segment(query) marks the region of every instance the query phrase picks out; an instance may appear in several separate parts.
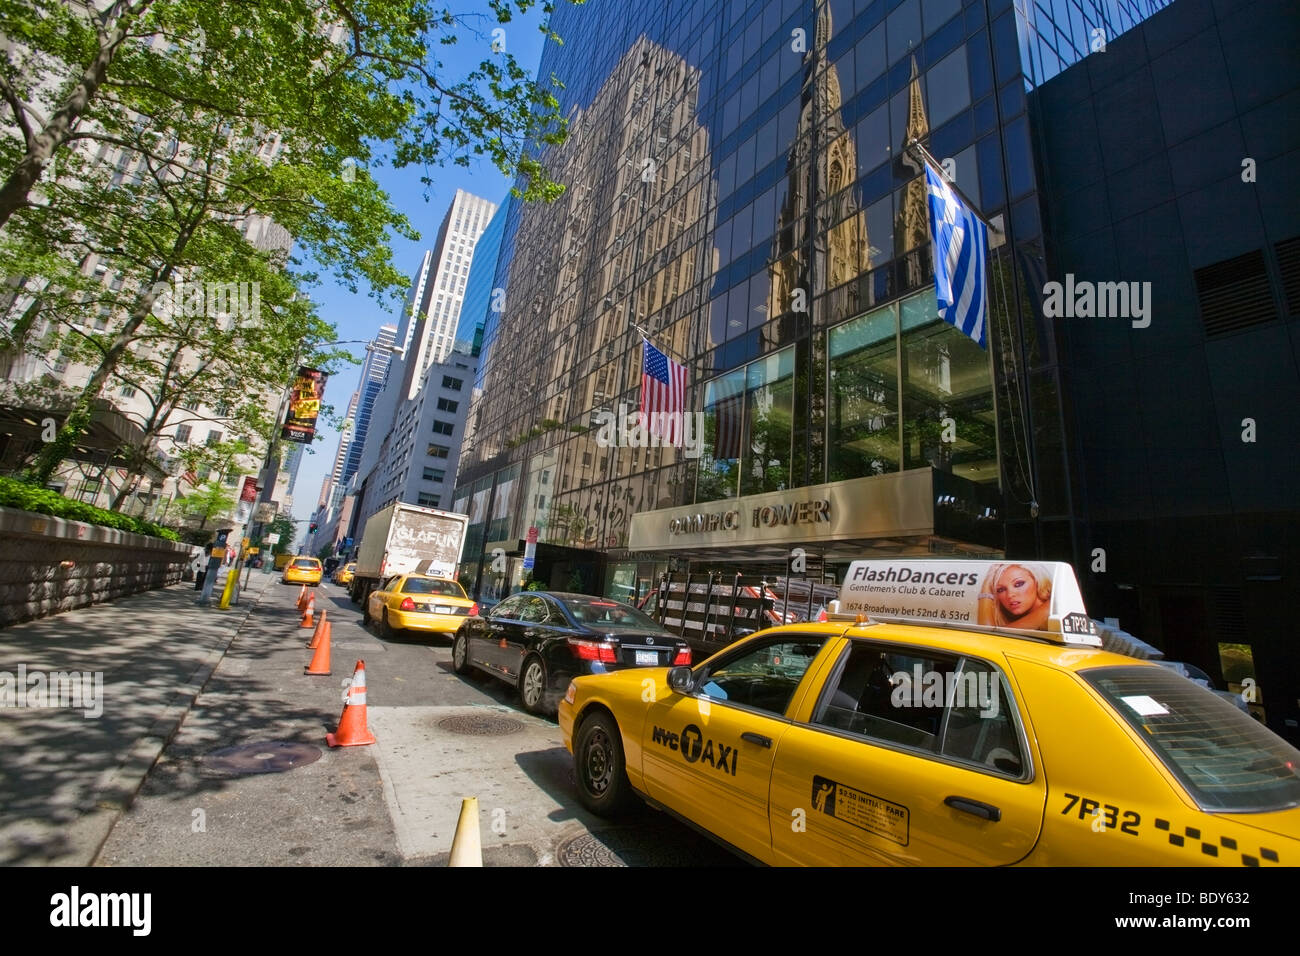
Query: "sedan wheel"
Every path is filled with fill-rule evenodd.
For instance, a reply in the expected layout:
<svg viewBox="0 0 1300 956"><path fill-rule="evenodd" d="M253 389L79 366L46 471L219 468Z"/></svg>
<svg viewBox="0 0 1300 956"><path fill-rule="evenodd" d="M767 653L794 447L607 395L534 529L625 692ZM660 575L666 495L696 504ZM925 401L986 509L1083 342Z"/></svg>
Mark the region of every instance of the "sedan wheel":
<svg viewBox="0 0 1300 956"><path fill-rule="evenodd" d="M396 635L396 631L390 624L387 612L387 608L383 610L380 622L379 629L380 637L384 639L393 639Z"/></svg>
<svg viewBox="0 0 1300 956"><path fill-rule="evenodd" d="M524 665L520 679L519 691L525 709L534 714L541 714L545 709L545 704L547 683L545 665L541 659L535 656L529 658Z"/></svg>
<svg viewBox="0 0 1300 956"><path fill-rule="evenodd" d="M457 634L454 640L452 662L454 672L458 674L464 674L469 671L468 650L468 638L463 632Z"/></svg>
<svg viewBox="0 0 1300 956"><path fill-rule="evenodd" d="M608 714L598 712L585 720L580 726L574 751L575 766L579 798L586 808L600 816L614 816L627 809L632 800L633 793L626 775L623 750L617 725Z"/></svg>

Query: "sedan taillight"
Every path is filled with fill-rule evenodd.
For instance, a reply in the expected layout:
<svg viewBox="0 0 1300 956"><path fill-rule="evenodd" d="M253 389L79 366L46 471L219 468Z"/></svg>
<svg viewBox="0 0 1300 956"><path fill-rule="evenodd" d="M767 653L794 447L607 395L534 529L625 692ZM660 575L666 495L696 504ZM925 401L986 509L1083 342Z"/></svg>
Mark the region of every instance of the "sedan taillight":
<svg viewBox="0 0 1300 956"><path fill-rule="evenodd" d="M400 603L399 609L403 611L414 611L416 606L414 601L409 596Z"/></svg>
<svg viewBox="0 0 1300 956"><path fill-rule="evenodd" d="M686 647L679 650L673 661L672 666L690 666L692 654L690 647Z"/></svg>
<svg viewBox="0 0 1300 956"><path fill-rule="evenodd" d="M468 612L468 616L478 616L479 612L479 606L475 601L471 606Z"/></svg>
<svg viewBox="0 0 1300 956"><path fill-rule="evenodd" d="M578 657L583 660L598 661L604 663L617 663L616 648L611 644L589 641L573 638L568 638L568 642Z"/></svg>

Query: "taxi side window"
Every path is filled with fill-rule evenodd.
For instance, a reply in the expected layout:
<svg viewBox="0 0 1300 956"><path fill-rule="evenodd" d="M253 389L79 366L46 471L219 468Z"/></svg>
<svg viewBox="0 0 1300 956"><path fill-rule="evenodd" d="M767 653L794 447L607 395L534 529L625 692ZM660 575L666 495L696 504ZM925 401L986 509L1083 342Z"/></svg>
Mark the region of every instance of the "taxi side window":
<svg viewBox="0 0 1300 956"><path fill-rule="evenodd" d="M943 689L957 666L957 659L906 651L855 640L840 674L830 682L813 717L813 723L889 742L926 750L935 750L941 727L945 701Z"/></svg>
<svg viewBox="0 0 1300 956"><path fill-rule="evenodd" d="M986 663L972 659L893 648L855 640L841 669L829 680L812 718L814 724L978 764L1000 773L1021 777L1024 765L1019 740L1011 715L1013 706L998 672Z"/></svg>
<svg viewBox="0 0 1300 956"><path fill-rule="evenodd" d="M964 658L958 678L957 691L949 711L942 749L944 755L974 762L1004 773L1021 776L1024 766L1018 735L1011 717L1011 701L997 671L984 662Z"/></svg>
<svg viewBox="0 0 1300 956"><path fill-rule="evenodd" d="M826 636L785 637L760 644L729 655L710 665L698 678L699 692L712 698L756 708L779 716L784 714L807 669L826 641Z"/></svg>

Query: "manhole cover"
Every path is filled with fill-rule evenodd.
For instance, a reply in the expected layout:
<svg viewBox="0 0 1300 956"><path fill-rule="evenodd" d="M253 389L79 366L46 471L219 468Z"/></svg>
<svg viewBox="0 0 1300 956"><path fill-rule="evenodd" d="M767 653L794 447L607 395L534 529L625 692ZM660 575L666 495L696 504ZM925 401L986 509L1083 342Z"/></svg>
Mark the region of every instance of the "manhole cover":
<svg viewBox="0 0 1300 956"><path fill-rule="evenodd" d="M686 867L698 865L699 847L683 845L674 846L663 831L653 827L609 829L579 834L561 843L556 852L557 863L565 867Z"/></svg>
<svg viewBox="0 0 1300 956"><path fill-rule="evenodd" d="M443 718L437 722L440 728L456 734L475 736L504 736L522 731L525 727L522 722L511 718L484 714L473 714L471 715L456 715Z"/></svg>
<svg viewBox="0 0 1300 956"><path fill-rule="evenodd" d="M201 759L202 768L207 772L239 775L282 772L313 763L322 756L321 748L309 744L280 741L273 741L234 746L211 752Z"/></svg>

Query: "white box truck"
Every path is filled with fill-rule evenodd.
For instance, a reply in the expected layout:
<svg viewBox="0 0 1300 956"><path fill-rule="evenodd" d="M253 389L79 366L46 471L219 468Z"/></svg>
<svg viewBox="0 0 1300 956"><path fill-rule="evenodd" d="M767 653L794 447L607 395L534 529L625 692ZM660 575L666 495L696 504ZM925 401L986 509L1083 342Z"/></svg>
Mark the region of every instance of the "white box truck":
<svg viewBox="0 0 1300 956"><path fill-rule="evenodd" d="M355 572L350 591L353 602L364 604L370 593L378 587L381 581L398 574L419 573L454 579L460 561L469 519L467 515L397 502L377 512L367 520L358 547Z"/></svg>

